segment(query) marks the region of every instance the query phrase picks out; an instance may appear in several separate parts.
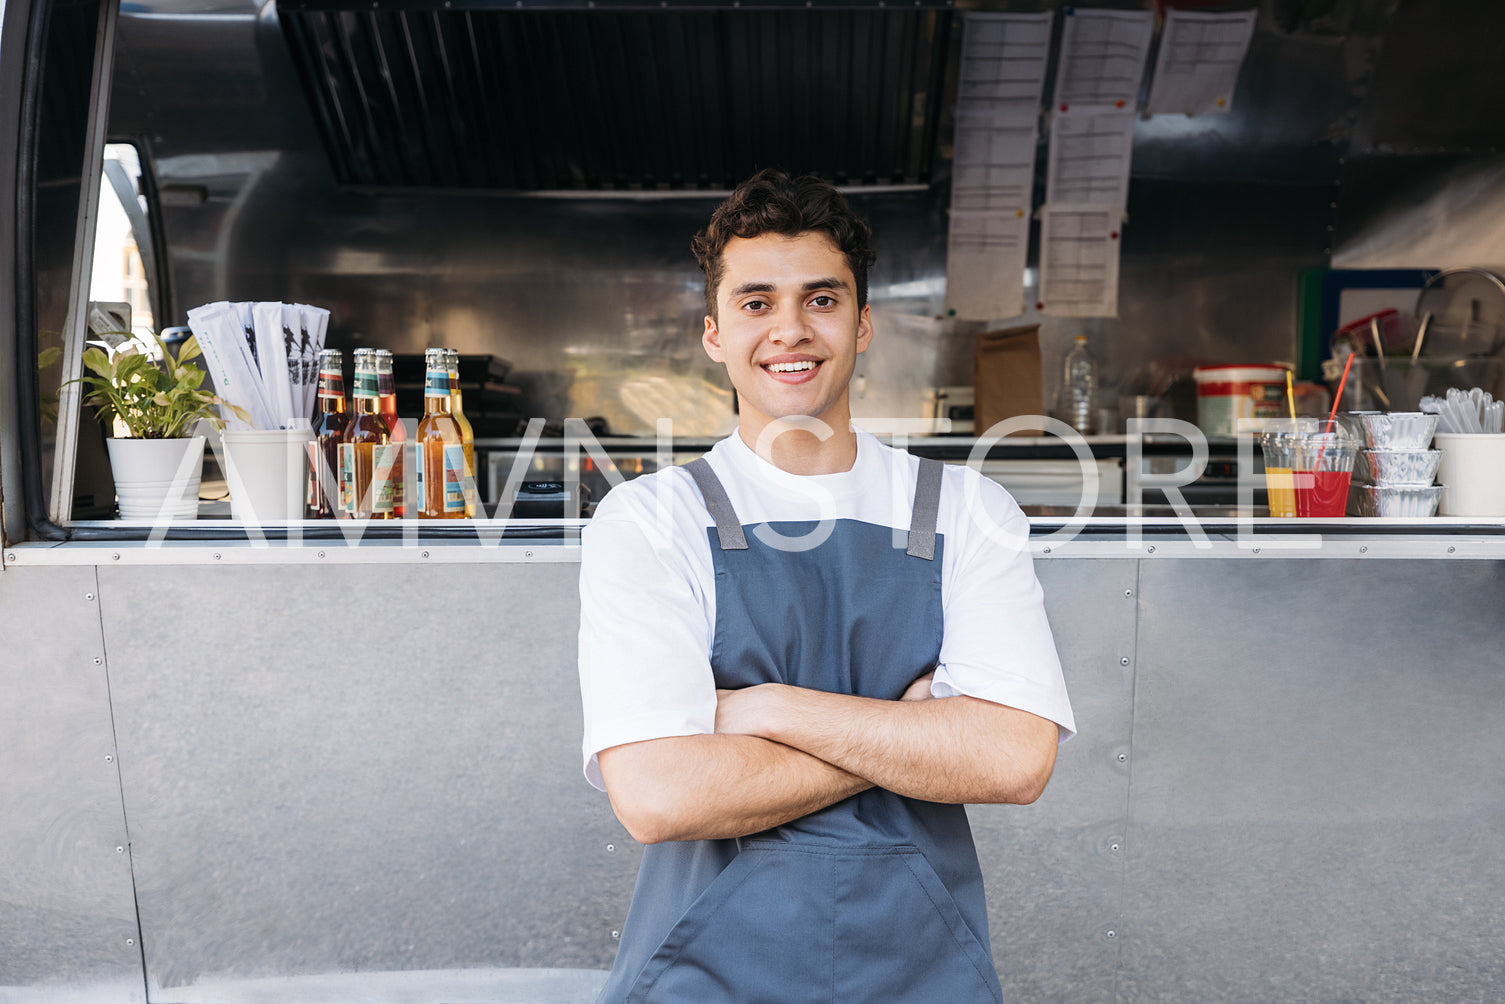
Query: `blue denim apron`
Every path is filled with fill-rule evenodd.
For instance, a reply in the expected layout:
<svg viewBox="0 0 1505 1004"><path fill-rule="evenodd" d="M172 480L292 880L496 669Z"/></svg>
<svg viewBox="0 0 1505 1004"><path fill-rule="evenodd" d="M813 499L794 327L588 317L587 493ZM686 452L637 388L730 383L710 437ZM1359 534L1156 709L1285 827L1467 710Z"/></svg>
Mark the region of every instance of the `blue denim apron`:
<svg viewBox="0 0 1505 1004"><path fill-rule="evenodd" d="M963 806L913 800L882 789L872 789L789 823L742 839L664 843L646 846L617 957L600 1002L902 1002L959 1004L1002 1001L990 951L982 878ZM769 682L892 700L937 663L942 639L941 556L944 540L935 533L942 465L922 460L906 550L898 550L892 528L839 519L826 542L805 551L780 547L769 528L789 540L814 531L815 522L774 522L745 530L707 462L687 465L717 526L708 528L715 575L716 615L711 662L717 688L738 688Z"/></svg>

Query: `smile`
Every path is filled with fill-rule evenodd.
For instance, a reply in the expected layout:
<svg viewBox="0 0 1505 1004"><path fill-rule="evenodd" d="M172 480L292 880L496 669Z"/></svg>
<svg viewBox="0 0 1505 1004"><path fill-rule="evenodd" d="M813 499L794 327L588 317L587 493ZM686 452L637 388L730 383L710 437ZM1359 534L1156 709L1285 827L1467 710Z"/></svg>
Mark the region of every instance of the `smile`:
<svg viewBox="0 0 1505 1004"><path fill-rule="evenodd" d="M777 363L768 364L765 368L771 372L778 373L792 373L813 370L819 365L814 361L801 361L797 362Z"/></svg>

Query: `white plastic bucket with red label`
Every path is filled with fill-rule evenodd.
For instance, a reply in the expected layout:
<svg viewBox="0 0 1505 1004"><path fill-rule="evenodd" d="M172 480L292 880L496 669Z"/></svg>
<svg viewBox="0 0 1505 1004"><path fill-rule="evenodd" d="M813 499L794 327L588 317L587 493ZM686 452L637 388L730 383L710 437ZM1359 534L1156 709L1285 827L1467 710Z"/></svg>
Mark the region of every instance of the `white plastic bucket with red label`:
<svg viewBox="0 0 1505 1004"><path fill-rule="evenodd" d="M1286 368L1277 366L1241 366L1198 367L1194 371L1198 397L1198 425L1207 436L1233 436L1238 430L1239 419L1258 419L1277 418L1285 414Z"/></svg>

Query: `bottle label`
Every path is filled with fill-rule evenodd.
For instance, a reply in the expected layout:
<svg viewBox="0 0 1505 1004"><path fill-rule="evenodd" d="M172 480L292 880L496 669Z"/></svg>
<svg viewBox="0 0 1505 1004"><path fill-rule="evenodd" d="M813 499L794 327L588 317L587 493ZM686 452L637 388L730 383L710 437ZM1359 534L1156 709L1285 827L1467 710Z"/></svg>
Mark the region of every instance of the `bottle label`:
<svg viewBox="0 0 1505 1004"><path fill-rule="evenodd" d="M321 370L319 374L318 389L318 397L322 399L343 399L344 395L343 374L337 370Z"/></svg>
<svg viewBox="0 0 1505 1004"><path fill-rule="evenodd" d="M372 445L372 479L370 489L371 502L370 509L373 514L383 514L393 512L396 502L394 491L394 471L397 466L400 445L389 443Z"/></svg>
<svg viewBox="0 0 1505 1004"><path fill-rule="evenodd" d="M425 397L448 397L450 392L450 378L448 370L443 369L430 368L426 370Z"/></svg>
<svg viewBox="0 0 1505 1004"><path fill-rule="evenodd" d="M356 510L355 501L355 444L341 444L340 445L339 462L339 508L344 512L353 514Z"/></svg>
<svg viewBox="0 0 1505 1004"><path fill-rule="evenodd" d="M461 512L466 509L465 477L465 461L463 445L457 444L446 444L443 448L443 512L448 513Z"/></svg>
<svg viewBox="0 0 1505 1004"><path fill-rule="evenodd" d="M416 460L415 485L418 508L418 516L423 516L427 503L425 492L425 473L427 453L426 445L421 441L414 444L416 451Z"/></svg>
<svg viewBox="0 0 1505 1004"><path fill-rule="evenodd" d="M310 514L318 515L319 503L318 481L319 475L319 457L321 453L317 439L307 443L308 465L308 473L306 479L306 508Z"/></svg>
<svg viewBox="0 0 1505 1004"><path fill-rule="evenodd" d="M389 444L394 456L391 466L390 479L392 486L393 504L399 515L403 515L405 503L404 466L404 452L405 442L398 437L394 436Z"/></svg>
<svg viewBox="0 0 1505 1004"><path fill-rule="evenodd" d="M465 450L462 444L460 449L464 451L464 460L462 486L462 491L467 511L472 515L479 514L478 495L475 477L473 451Z"/></svg>
<svg viewBox="0 0 1505 1004"><path fill-rule="evenodd" d="M356 397L371 400L378 399L378 385L376 373L368 371L358 371L355 376L354 387L354 393Z"/></svg>

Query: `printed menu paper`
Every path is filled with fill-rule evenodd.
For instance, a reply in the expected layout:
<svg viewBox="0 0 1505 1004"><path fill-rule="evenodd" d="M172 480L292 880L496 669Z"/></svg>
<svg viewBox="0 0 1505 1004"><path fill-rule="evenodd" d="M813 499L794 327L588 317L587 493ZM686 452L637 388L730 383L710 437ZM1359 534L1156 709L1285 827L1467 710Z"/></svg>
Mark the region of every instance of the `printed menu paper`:
<svg viewBox="0 0 1505 1004"><path fill-rule="evenodd" d="M1119 238L1123 211L1117 208L1048 206L1042 212L1041 273L1040 295L1044 313L1056 316L1079 317L1116 316L1119 266Z"/></svg>
<svg viewBox="0 0 1505 1004"><path fill-rule="evenodd" d="M1135 116L1132 108L1081 108L1052 116L1048 164L1047 205L1095 205L1109 207L1126 207Z"/></svg>
<svg viewBox="0 0 1505 1004"><path fill-rule="evenodd" d="M1052 14L968 13L959 76L947 276L947 306L957 316L974 320L1016 316L1022 312L1023 278L1034 177L1038 119L1050 47Z"/></svg>
<svg viewBox="0 0 1505 1004"><path fill-rule="evenodd" d="M1028 247L1029 217L1022 209L1001 211L951 212L948 246L948 305L957 317L968 319L995 319L1015 317L1023 313L1023 278Z"/></svg>
<svg viewBox="0 0 1505 1004"><path fill-rule="evenodd" d="M1231 13L1208 13L1173 10L1167 13L1148 102L1145 114L1181 113L1187 115L1229 112L1237 78L1251 41L1255 26L1256 10Z"/></svg>
<svg viewBox="0 0 1505 1004"><path fill-rule="evenodd" d="M1093 105L1133 109L1136 103L1153 29L1152 11L1066 9L1053 103L1057 110L1069 110L1078 105Z"/></svg>

